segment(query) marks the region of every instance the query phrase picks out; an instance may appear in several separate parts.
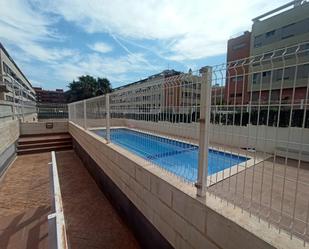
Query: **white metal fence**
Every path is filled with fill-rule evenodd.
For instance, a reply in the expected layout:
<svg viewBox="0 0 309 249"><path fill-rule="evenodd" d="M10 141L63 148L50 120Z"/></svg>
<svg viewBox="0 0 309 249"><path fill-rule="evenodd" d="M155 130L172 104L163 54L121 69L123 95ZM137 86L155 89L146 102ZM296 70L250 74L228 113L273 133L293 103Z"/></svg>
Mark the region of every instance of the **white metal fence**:
<svg viewBox="0 0 309 249"><path fill-rule="evenodd" d="M290 233L291 238L295 235L302 238L304 242L309 241L308 231L309 209L309 119L308 111L309 73L309 42L263 54L202 69L198 72L153 77L119 89L107 95L69 104L69 119L75 123L88 129L95 129L96 133L138 155L185 181L196 185L198 196L204 196L206 192L253 215L265 220ZM119 127L126 127L126 132L122 131Z"/></svg>
<svg viewBox="0 0 309 249"><path fill-rule="evenodd" d="M36 103L34 102L26 102L19 104L6 101L0 101L0 122L3 121L7 120L18 119L25 120L25 117L32 114L36 114L37 112Z"/></svg>
<svg viewBox="0 0 309 249"><path fill-rule="evenodd" d="M67 104L57 103L38 103L37 106L38 119L40 120L49 119L67 119L68 117L68 109Z"/></svg>
<svg viewBox="0 0 309 249"><path fill-rule="evenodd" d="M25 116L37 113L35 98L35 94L28 89L23 83L11 75L7 73L4 74L0 74L0 91L5 99L0 102L0 121L11 119L20 119L25 120Z"/></svg>

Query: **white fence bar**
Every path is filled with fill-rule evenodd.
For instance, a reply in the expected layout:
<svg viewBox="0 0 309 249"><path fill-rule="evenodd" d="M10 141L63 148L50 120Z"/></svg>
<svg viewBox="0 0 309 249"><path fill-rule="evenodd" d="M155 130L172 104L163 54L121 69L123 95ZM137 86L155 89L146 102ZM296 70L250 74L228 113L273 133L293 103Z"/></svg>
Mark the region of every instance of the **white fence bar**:
<svg viewBox="0 0 309 249"><path fill-rule="evenodd" d="M66 229L64 216L63 209L61 193L59 180L56 159L55 153L53 150L51 154L52 156L52 160L50 170L51 181L52 205L52 211L53 213L48 216L49 241L49 249L67 249L68 245L66 233Z"/></svg>
<svg viewBox="0 0 309 249"><path fill-rule="evenodd" d="M86 100L83 101L84 107L83 106L84 111L84 128L87 129L87 109Z"/></svg>
<svg viewBox="0 0 309 249"><path fill-rule="evenodd" d="M197 195L201 197L205 197L206 193L207 182L208 170L208 154L209 146L210 124L210 117L211 95L211 81L212 71L210 67L206 67L202 73L201 95L200 112L200 117L199 124L200 122L199 141L199 151L198 172L198 176L196 185L197 189Z"/></svg>
<svg viewBox="0 0 309 249"><path fill-rule="evenodd" d="M106 138L109 143L110 141L110 107L109 96L111 95L107 94L106 95Z"/></svg>

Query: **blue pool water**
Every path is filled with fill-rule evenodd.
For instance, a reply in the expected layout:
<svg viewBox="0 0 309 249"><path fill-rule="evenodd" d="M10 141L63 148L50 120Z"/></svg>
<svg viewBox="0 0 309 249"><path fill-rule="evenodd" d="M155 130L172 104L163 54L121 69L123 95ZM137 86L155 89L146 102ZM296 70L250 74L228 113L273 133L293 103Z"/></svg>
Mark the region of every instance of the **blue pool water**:
<svg viewBox="0 0 309 249"><path fill-rule="evenodd" d="M135 131L129 129L122 128L118 129L111 129L111 141L116 144L145 159L149 160L163 168L189 181L194 182L197 180L198 159L198 146L174 140L153 135ZM208 168L208 176L232 166L248 160L248 158L218 151L216 150L209 149ZM93 130L93 132L102 137L106 137L106 133L104 129L99 130Z"/></svg>

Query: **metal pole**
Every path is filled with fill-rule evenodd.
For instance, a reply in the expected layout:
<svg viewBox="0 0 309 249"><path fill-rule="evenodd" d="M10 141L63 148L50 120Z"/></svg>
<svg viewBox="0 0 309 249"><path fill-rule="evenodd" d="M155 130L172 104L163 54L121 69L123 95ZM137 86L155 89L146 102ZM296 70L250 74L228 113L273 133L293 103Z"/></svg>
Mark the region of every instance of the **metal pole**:
<svg viewBox="0 0 309 249"><path fill-rule="evenodd" d="M86 106L86 100L83 101L84 105L84 128L87 129L87 121Z"/></svg>
<svg viewBox="0 0 309 249"><path fill-rule="evenodd" d="M197 196L204 197L206 196L207 181L208 171L208 156L209 142L210 128L211 94L211 87L212 67L205 67L202 72L201 93L200 114L200 118L199 147L199 152L198 173L198 177L196 185L197 191Z"/></svg>
<svg viewBox="0 0 309 249"><path fill-rule="evenodd" d="M13 118L15 121L15 115L16 109L15 100L16 102L15 97L16 99L15 92L15 87L14 80L10 79L12 80L13 95Z"/></svg>
<svg viewBox="0 0 309 249"><path fill-rule="evenodd" d="M20 86L20 95L21 99L20 97L22 108L22 117L23 123L25 121L24 110L24 105L23 94L23 90Z"/></svg>
<svg viewBox="0 0 309 249"><path fill-rule="evenodd" d="M76 112L76 103L74 103L74 113L73 118L74 116L73 122L76 123L77 123Z"/></svg>
<svg viewBox="0 0 309 249"><path fill-rule="evenodd" d="M72 117L71 113L72 109L71 110L71 105L69 104L67 104L68 110L68 119L70 122Z"/></svg>
<svg viewBox="0 0 309 249"><path fill-rule="evenodd" d="M106 136L107 142L110 142L110 109L109 98L109 94L106 94L105 98L106 96Z"/></svg>

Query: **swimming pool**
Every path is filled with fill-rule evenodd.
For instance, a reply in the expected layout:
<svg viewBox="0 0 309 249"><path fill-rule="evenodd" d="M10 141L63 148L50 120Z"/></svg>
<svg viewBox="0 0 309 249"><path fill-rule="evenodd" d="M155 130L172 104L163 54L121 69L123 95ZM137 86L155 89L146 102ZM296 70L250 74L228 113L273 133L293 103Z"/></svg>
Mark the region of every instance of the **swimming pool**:
<svg viewBox="0 0 309 249"><path fill-rule="evenodd" d="M169 171L191 182L196 182L197 178L198 164L198 146L187 143L174 140L125 128L119 128L115 129L111 129L110 132L111 141L116 144L141 157L152 162ZM248 158L211 149L209 149L208 168L208 175L211 175L240 163L245 162ZM106 137L106 133L105 129L92 130L92 132L102 137Z"/></svg>

